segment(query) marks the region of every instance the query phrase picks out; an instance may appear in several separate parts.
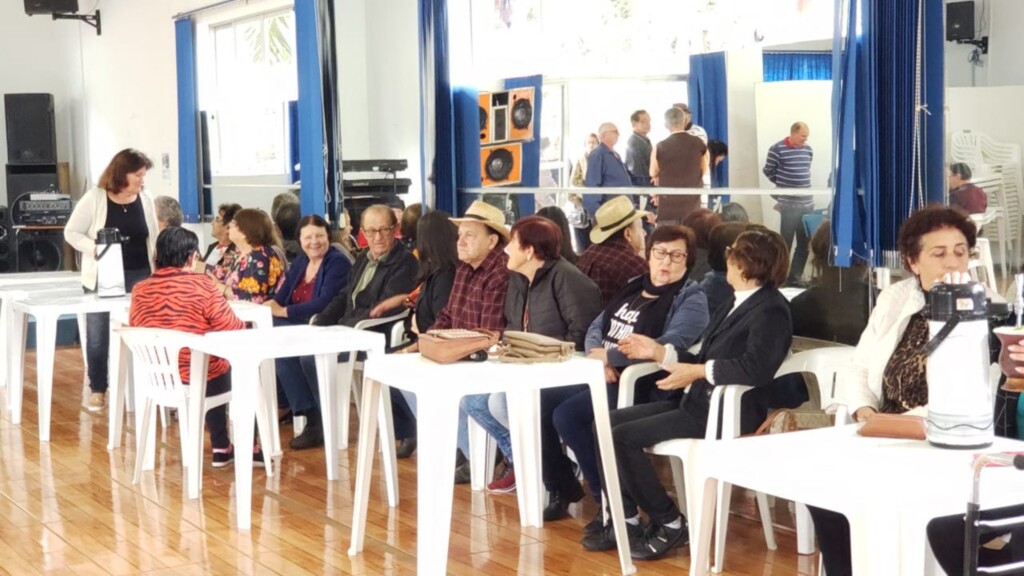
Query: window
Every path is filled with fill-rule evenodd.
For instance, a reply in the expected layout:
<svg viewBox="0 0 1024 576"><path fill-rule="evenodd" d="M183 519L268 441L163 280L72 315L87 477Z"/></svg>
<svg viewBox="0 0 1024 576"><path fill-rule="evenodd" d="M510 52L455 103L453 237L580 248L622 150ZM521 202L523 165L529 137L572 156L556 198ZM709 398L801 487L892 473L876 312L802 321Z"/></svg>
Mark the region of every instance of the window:
<svg viewBox="0 0 1024 576"><path fill-rule="evenodd" d="M295 49L294 12L287 10L260 14L211 28L215 65L211 101L202 103L208 113L211 166L214 175L260 175L283 174L288 172L288 137L287 102L298 97Z"/></svg>

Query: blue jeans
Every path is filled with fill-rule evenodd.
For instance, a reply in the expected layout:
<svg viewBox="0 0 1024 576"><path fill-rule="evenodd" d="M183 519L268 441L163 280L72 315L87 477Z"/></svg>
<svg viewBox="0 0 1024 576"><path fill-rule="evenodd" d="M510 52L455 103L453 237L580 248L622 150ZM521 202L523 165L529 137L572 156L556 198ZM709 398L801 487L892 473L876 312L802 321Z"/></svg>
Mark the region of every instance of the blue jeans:
<svg viewBox="0 0 1024 576"><path fill-rule="evenodd" d="M87 371L91 392L96 393L104 393L108 390L109 378L109 336L110 324L109 313L92 313L86 315L86 355L88 363ZM134 270L124 270L126 292L130 292L139 281L149 277L151 272L149 268Z"/></svg>
<svg viewBox="0 0 1024 576"><path fill-rule="evenodd" d="M494 399L496 404L503 404L504 395L496 394L479 394L464 397L460 404L460 410L473 419L493 437L495 438L499 447L509 462L513 461L511 441L508 427L500 422L491 411L489 406ZM507 407L505 413L505 419L507 423ZM501 399L494 398L502 395Z"/></svg>
<svg viewBox="0 0 1024 576"><path fill-rule="evenodd" d="M467 459L469 455L468 417L466 412L460 408L458 417L457 436L457 447ZM404 390L400 392L412 414L417 416L417 399L415 394Z"/></svg>
<svg viewBox="0 0 1024 576"><path fill-rule="evenodd" d="M813 212L813 206L789 205L779 203L780 219L780 233L784 240L788 250L792 249L794 237L796 241L796 247L793 253L788 279L788 283L799 281L803 274L808 255L809 240L801 218L806 214Z"/></svg>

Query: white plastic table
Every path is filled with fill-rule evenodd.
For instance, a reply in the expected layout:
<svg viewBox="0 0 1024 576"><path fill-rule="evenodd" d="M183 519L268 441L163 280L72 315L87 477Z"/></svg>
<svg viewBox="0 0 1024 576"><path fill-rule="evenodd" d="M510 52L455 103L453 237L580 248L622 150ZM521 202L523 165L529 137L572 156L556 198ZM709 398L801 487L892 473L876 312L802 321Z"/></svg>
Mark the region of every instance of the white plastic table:
<svg viewBox="0 0 1024 576"><path fill-rule="evenodd" d="M540 481L539 397L541 389L585 383L589 385L593 399L597 436L616 534L622 574L635 573L630 557L612 440L603 366L599 361L577 357L561 363L525 364L507 364L491 360L480 363L469 362L441 365L414 354L394 354L367 359L365 364L350 556L361 552L364 544L369 491L381 388L383 384L417 394L418 479L417 507L417 573L423 576L446 574L453 494L452 473L455 461L457 416L461 397L473 394L505 392L508 400L511 439L516 457L517 495L522 526L543 526L543 488ZM393 451L395 447L385 444L384 451Z"/></svg>
<svg viewBox="0 0 1024 576"><path fill-rule="evenodd" d="M109 313L124 309L129 301L127 296L115 298L100 298L93 294L77 296L50 296L43 294L15 300L11 304L11 318L10 345L13 355L8 367L9 406L13 424L20 424L24 389L23 372L25 352L25 337L27 330L27 315L33 315L36 320L36 344L37 384L40 440L47 443L50 438L50 420L57 321L60 316L67 314Z"/></svg>
<svg viewBox="0 0 1024 576"><path fill-rule="evenodd" d="M838 427L699 444L687 467L695 466L695 482L685 488L700 512L689 519L691 542L691 575L707 574L717 483L721 481L844 514L850 523L853 574L862 575L899 574L925 574L927 546L926 525L934 517L965 513L972 476L971 462L981 452L1024 451L1024 442L999 438L991 447L981 450L952 450L936 448L923 441L858 437L855 433L859 425ZM986 470L981 491L983 508L1024 503L1024 475L1012 468Z"/></svg>
<svg viewBox="0 0 1024 576"><path fill-rule="evenodd" d="M11 304L14 300L23 298L33 295L63 296L84 295L78 276L61 279L47 280L39 280L35 282L7 282L7 277L0 277L0 350L4 350L0 355L0 387L5 387L7 383L8 368L11 362L15 359L13 347L7 344L11 341L10 331L17 328L11 320ZM84 354L84 324L80 316L79 325Z"/></svg>
<svg viewBox="0 0 1024 576"><path fill-rule="evenodd" d="M126 398L131 392L127 378L130 373L130 352L122 346L120 337L116 330L117 326L128 326L129 305L111 314L111 337L110 366L117 366L117 375L110 378L108 418L109 420L107 449L112 450L120 447L123 427ZM252 323L255 328L273 328L273 317L269 307L245 301L229 301L230 307L241 320ZM276 400L276 374L273 363L268 361L261 365L261 375L264 393L268 395L266 401ZM267 423L272 444L266 448L271 456L279 456L281 452L278 418L274 417ZM137 431L141 423L139 411L135 411L137 417L135 422Z"/></svg>
<svg viewBox="0 0 1024 576"><path fill-rule="evenodd" d="M202 361L201 354L218 356L228 361L232 368L232 398L231 405L235 451L235 491L238 529L251 528L252 451L244 448L253 444L253 421L257 411L257 403L264 403L269 393L276 394L276 390L253 389L261 386L260 365L265 360L288 357L315 355L324 429L327 472L328 480L335 480L339 477L338 439L336 419L337 389L336 385L337 355L343 352L366 351L370 360L384 355L386 342L383 334L359 330L341 326L322 327L306 325L235 331L211 332L198 339L193 348L193 362ZM201 397L205 396L205 378L191 384L200 388L194 392Z"/></svg>

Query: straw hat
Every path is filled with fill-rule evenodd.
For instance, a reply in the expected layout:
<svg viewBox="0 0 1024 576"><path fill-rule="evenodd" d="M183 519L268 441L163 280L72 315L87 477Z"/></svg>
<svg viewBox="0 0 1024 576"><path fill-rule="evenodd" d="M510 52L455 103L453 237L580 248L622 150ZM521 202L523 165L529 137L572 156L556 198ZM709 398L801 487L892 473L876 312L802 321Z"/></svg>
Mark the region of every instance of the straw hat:
<svg viewBox="0 0 1024 576"><path fill-rule="evenodd" d="M629 198L625 196L617 196L602 204L595 213L595 223L590 233L591 242L597 244L602 243L618 231L630 225L633 221L647 216L649 212L636 209Z"/></svg>
<svg viewBox="0 0 1024 576"><path fill-rule="evenodd" d="M479 222L496 231L507 243L510 239L509 232L505 225L505 220L503 212L497 208L487 203L476 199L466 211L463 217L459 218L452 217L449 220L457 225L463 222Z"/></svg>

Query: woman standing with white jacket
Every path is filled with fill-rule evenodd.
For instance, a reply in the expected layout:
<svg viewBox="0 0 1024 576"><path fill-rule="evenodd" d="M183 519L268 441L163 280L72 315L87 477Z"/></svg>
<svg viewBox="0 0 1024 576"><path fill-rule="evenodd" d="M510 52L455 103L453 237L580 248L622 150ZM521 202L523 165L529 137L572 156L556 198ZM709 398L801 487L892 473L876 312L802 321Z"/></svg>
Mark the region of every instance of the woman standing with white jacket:
<svg viewBox="0 0 1024 576"><path fill-rule="evenodd" d="M153 199L142 190L145 176L153 162L136 149L125 149L116 154L101 175L97 186L89 190L78 202L65 228L65 240L81 253L82 282L86 291L95 291L97 283L96 239L98 230L105 228L116 228L129 239L123 244L123 261L126 290L130 291L137 282L149 276L152 271L158 230ZM105 405L105 395L108 383L109 313L87 314L86 352L91 393L87 405L90 411L100 411Z"/></svg>

